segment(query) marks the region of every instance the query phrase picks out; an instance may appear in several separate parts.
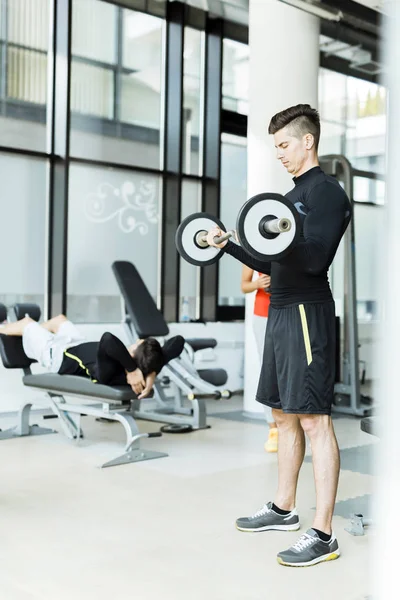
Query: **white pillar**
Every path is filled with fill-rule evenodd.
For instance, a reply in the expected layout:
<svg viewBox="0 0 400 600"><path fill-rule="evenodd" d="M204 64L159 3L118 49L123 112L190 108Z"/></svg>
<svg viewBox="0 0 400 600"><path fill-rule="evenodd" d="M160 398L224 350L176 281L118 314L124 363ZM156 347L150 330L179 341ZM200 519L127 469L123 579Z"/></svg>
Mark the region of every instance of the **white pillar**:
<svg viewBox="0 0 400 600"><path fill-rule="evenodd" d="M387 169L386 177L387 187L384 226L376 232L376 251L379 256L378 277L380 328L375 359L379 366L379 377L374 390L373 396L379 407L377 414L380 443L374 447L377 459L375 485L373 500L373 515L376 527L376 539L373 543L371 560L374 585L370 596L377 600L383 600L393 596L393 586L398 586L398 567L395 526L392 519L398 512L400 492L400 405L398 397L399 383L399 361L400 315L398 299L400 294L399 262L400 254L400 204L398 190L398 172L400 157L399 139L400 135L400 80L399 75L400 53L400 2L394 1L387 4L388 16L384 23L383 37L385 45L385 67L384 83L388 86L389 96L386 131L388 132Z"/></svg>
<svg viewBox="0 0 400 600"><path fill-rule="evenodd" d="M301 10L289 6L277 0L250 0L249 25L250 67L248 135L248 197L265 191L285 193L292 187L291 178L277 161L272 137L268 135L268 126L270 119L275 113L298 103L307 103L317 108L318 92L319 49L319 19ZM255 399L260 367L252 326L254 294L249 294L246 298L245 343L245 376L244 411L253 413L263 412L263 408Z"/></svg>

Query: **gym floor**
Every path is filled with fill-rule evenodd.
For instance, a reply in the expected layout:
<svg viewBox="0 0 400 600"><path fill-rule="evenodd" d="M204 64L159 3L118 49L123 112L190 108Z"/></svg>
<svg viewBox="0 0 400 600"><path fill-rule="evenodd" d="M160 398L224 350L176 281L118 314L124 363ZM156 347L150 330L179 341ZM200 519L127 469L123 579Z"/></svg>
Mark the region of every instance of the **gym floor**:
<svg viewBox="0 0 400 600"><path fill-rule="evenodd" d="M165 435L161 438L143 441L143 446L168 452L170 457L101 470L98 465L120 452L124 437L120 424L97 422L88 417L81 421L87 438L77 445L59 434L0 442L1 598L9 600L120 600L130 597L142 600L264 600L271 597L280 600L364 600L370 593L370 569L369 548L375 532L371 527L363 537L353 537L344 530L349 513L367 510L374 483L370 458L375 438L360 431L359 420L351 418L334 418L342 456L342 467L334 525L342 553L340 560L305 569L284 568L275 561L277 552L288 547L311 525L315 506L314 484L309 449L300 475L298 503L302 526L300 532L267 532L256 534L239 533L233 526L236 517L252 513L273 497L277 482L276 455L267 455L263 449L267 429L262 421L242 418L240 397L225 403L210 404L212 429L181 435ZM139 421L140 431L157 431L160 424ZM0 427L5 428L11 423L2 417ZM57 429L57 419L45 423Z"/></svg>

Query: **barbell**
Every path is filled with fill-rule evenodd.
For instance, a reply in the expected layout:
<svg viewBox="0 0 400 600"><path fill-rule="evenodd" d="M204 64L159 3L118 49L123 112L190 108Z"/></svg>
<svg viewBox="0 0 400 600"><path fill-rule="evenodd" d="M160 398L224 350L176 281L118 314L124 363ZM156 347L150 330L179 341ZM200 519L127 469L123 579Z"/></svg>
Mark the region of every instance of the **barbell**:
<svg viewBox="0 0 400 600"><path fill-rule="evenodd" d="M299 215L293 204L282 195L271 193L262 193L251 198L243 205L238 214L236 230L227 231L223 236L213 238L215 243L221 243L235 236L243 248L254 258L268 262L272 260L277 260L289 253L298 240L301 229L301 223ZM218 261L222 255L222 250L208 245L207 240L208 231L216 227L226 231L223 223L217 218L205 212L190 215L182 221L177 230L175 239L178 252L188 262L196 266L208 266Z"/></svg>

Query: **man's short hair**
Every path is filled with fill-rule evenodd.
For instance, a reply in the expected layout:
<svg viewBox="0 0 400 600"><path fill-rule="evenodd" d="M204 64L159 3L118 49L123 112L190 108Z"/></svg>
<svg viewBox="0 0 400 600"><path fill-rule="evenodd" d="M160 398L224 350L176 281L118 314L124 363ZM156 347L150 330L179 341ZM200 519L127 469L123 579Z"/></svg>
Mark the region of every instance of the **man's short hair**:
<svg viewBox="0 0 400 600"><path fill-rule="evenodd" d="M289 126L293 136L300 139L305 135L310 133L314 136L315 148L317 151L320 138L320 117L318 111L314 109L308 104L298 104L298 105L290 107L274 115L269 123L268 134L274 134L286 127Z"/></svg>
<svg viewBox="0 0 400 600"><path fill-rule="evenodd" d="M154 338L149 337L136 347L134 354L134 357L137 363L138 367L142 372L145 377L153 372L159 373L165 364L164 356L159 342Z"/></svg>

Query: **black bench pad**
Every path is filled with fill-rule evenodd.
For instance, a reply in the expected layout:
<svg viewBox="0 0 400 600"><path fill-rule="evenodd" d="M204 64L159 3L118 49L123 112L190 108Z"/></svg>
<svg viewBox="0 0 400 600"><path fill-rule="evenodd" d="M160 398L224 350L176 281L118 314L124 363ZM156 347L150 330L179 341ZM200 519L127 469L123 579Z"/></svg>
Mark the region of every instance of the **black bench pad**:
<svg viewBox="0 0 400 600"><path fill-rule="evenodd" d="M216 340L212 338L196 338L192 339L185 339L186 343L188 343L192 348L195 351L211 348L215 348L217 344L217 340Z"/></svg>
<svg viewBox="0 0 400 600"><path fill-rule="evenodd" d="M164 337L168 335L169 329L167 324L162 314L158 309L146 286L139 273L132 263L125 261L114 261L112 268L125 303L126 309L133 324L137 335L141 338L146 338L150 336L159 337Z"/></svg>
<svg viewBox="0 0 400 600"><path fill-rule="evenodd" d="M228 377L227 372L223 369L217 368L212 369L202 369L198 370L198 373L201 378L211 384L216 386L220 386L224 385L227 381Z"/></svg>
<svg viewBox="0 0 400 600"><path fill-rule="evenodd" d="M103 399L107 401L126 403L137 397L129 386L117 386L113 387L94 383L83 377L70 375L48 374L31 374L23 376L23 382L26 386L40 389L56 393L65 394L69 393L83 397L97 399Z"/></svg>

